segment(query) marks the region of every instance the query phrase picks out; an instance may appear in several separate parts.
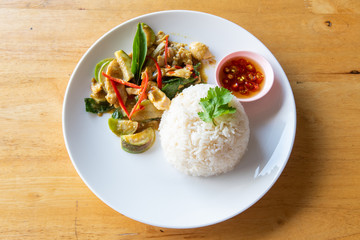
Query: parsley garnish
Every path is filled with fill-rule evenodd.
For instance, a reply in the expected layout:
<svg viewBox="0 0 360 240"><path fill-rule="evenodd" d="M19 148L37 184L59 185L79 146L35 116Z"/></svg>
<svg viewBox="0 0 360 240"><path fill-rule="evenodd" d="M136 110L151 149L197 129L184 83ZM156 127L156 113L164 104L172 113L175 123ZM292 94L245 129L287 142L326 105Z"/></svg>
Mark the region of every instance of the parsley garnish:
<svg viewBox="0 0 360 240"><path fill-rule="evenodd" d="M214 120L215 118L225 114L235 113L236 109L232 107L231 107L227 104L232 100L233 96L230 91L222 87L214 87L216 88L211 88L208 90L208 94L206 98L201 98L199 103L202 107L204 111L202 112L198 112L199 117L205 122L211 122L215 125L216 125Z"/></svg>

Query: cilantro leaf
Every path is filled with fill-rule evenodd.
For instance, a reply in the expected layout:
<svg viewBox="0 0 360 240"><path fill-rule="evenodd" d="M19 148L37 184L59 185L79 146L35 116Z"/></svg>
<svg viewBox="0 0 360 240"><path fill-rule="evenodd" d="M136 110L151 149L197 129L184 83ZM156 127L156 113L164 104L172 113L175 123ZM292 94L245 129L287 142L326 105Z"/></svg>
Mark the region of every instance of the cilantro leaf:
<svg viewBox="0 0 360 240"><path fill-rule="evenodd" d="M216 87L214 88L210 88L206 97L205 98L201 98L199 103L203 109L205 111L201 112L198 112L198 116L205 122L211 122L215 125L216 125L214 119L217 117L227 114L231 114L236 112L235 108L229 106L228 103L232 100L233 96L230 91L224 88Z"/></svg>

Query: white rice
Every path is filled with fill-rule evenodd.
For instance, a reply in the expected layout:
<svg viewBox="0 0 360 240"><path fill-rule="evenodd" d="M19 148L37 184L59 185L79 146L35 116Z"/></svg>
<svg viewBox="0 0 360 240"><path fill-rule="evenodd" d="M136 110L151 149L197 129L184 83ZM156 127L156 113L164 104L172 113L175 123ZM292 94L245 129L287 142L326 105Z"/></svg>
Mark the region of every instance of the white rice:
<svg viewBox="0 0 360 240"><path fill-rule="evenodd" d="M232 114L227 114L216 118L216 127L211 123L207 123L201 120L197 113L203 110L199 103L201 98L206 97L210 87L215 87L215 85L203 84L199 84L186 89L173 100L169 109L163 114L159 129L162 148L165 154L166 159L177 169L186 174L194 176L210 176L225 173L233 169L239 163L247 148L250 132L248 118L241 103L234 97L229 104L237 109L236 113Z"/></svg>

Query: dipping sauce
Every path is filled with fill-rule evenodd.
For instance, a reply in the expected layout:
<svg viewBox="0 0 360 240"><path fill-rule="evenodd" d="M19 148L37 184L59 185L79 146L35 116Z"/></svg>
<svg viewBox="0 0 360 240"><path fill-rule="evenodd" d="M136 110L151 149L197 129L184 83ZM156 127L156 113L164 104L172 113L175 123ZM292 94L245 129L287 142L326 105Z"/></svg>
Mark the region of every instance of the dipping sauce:
<svg viewBox="0 0 360 240"><path fill-rule="evenodd" d="M227 61L224 65L220 71L220 79L221 85L231 91L236 97L241 98L248 98L253 96L260 92L264 85L265 77L262 68L254 62L248 59L241 57L233 58Z"/></svg>

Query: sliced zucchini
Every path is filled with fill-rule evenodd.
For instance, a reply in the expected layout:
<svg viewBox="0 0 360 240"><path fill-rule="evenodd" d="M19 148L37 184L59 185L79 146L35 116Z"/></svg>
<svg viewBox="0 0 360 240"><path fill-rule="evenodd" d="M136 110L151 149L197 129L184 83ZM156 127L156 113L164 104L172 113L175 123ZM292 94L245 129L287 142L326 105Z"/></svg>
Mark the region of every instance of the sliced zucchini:
<svg viewBox="0 0 360 240"><path fill-rule="evenodd" d="M121 138L121 143L122 149L130 153L141 153L147 150L152 146L155 141L155 131L153 128L149 127L143 131L135 134L127 135L122 135Z"/></svg>
<svg viewBox="0 0 360 240"><path fill-rule="evenodd" d="M135 133L138 127L139 123L134 121L128 120L122 120L111 118L109 118L108 123L109 127L112 132L118 136L126 135Z"/></svg>
<svg viewBox="0 0 360 240"><path fill-rule="evenodd" d="M115 54L117 61L119 64L122 71L124 81L128 81L132 78L134 77L134 76L131 70L131 66L132 60L123 50L118 50L120 51L115 52Z"/></svg>
<svg viewBox="0 0 360 240"><path fill-rule="evenodd" d="M106 72L106 68L108 65L113 59L114 58L106 58L108 59L104 59L98 63L95 67L94 74L94 78L95 76L96 81L102 83L104 78L102 74L101 74L103 71Z"/></svg>
<svg viewBox="0 0 360 240"><path fill-rule="evenodd" d="M140 111L135 112L132 117L132 120L137 121L143 121L145 120L157 118L161 118L162 115L164 111L160 110L157 109L150 100L146 99L141 102L141 105L144 106L144 109Z"/></svg>
<svg viewBox="0 0 360 240"><path fill-rule="evenodd" d="M145 33L147 40L147 47L149 47L153 44L154 44L156 37L154 32L147 24L143 23L141 23L143 30Z"/></svg>
<svg viewBox="0 0 360 240"><path fill-rule="evenodd" d="M138 132L140 132L147 128L151 127L152 128L155 130L158 130L160 122L160 119L150 119L148 120L140 121L139 124L137 131Z"/></svg>

